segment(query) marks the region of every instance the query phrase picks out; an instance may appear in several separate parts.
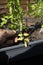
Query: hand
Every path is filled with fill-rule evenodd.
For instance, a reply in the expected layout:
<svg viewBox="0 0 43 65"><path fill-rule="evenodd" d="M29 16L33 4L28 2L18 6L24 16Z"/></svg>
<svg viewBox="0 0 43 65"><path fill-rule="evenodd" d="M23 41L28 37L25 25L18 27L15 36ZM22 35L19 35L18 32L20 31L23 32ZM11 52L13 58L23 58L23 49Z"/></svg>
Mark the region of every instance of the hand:
<svg viewBox="0 0 43 65"><path fill-rule="evenodd" d="M0 29L0 44L2 44L7 40L5 39L15 35L16 33L16 31L14 30L10 30Z"/></svg>

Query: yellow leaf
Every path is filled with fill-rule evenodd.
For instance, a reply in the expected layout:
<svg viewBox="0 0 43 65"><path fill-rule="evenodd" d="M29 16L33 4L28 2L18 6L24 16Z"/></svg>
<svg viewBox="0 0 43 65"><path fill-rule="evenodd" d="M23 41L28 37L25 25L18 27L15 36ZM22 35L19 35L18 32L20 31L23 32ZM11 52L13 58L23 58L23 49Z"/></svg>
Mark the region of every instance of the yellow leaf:
<svg viewBox="0 0 43 65"><path fill-rule="evenodd" d="M27 33L22 34L25 36L26 36L30 35Z"/></svg>
<svg viewBox="0 0 43 65"><path fill-rule="evenodd" d="M22 41L23 39L23 37L18 38L19 41Z"/></svg>
<svg viewBox="0 0 43 65"><path fill-rule="evenodd" d="M19 34L18 35L18 36L22 36L22 33L21 33Z"/></svg>

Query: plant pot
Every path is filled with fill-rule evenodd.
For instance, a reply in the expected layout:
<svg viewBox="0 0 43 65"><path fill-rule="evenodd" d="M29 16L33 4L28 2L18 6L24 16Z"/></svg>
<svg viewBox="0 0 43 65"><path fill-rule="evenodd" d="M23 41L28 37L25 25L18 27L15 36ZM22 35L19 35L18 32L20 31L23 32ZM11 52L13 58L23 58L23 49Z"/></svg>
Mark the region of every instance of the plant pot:
<svg viewBox="0 0 43 65"><path fill-rule="evenodd" d="M17 61L17 62L24 59L25 61L25 59L29 59L33 57L34 56L41 55L42 54L43 56L43 40L37 40L39 41L30 42L28 46L25 48L23 44L21 44L9 47L1 48L0 51L0 57L3 58L4 58L5 55L5 60L7 56L7 61L6 59L7 62L5 63L10 63L12 64L10 65L15 65L11 63L14 63ZM4 59L2 60L5 62ZM1 58L0 60L2 61ZM1 64L0 63L0 65L1 65ZM3 64L2 63L2 65L3 65ZM5 64L4 63L4 65L5 65ZM6 64L6 65L7 65L8 64Z"/></svg>

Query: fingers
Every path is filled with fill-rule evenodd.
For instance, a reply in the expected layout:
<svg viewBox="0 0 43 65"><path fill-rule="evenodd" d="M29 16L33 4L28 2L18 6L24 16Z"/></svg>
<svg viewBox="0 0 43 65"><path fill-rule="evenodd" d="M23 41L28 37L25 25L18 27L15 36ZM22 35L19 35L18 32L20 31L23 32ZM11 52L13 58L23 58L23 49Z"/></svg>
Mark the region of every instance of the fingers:
<svg viewBox="0 0 43 65"><path fill-rule="evenodd" d="M4 35L2 36L6 37L4 38L12 36L16 34L16 31L14 30L7 30L3 29L1 30L0 28L0 33L1 35L0 36Z"/></svg>
<svg viewBox="0 0 43 65"><path fill-rule="evenodd" d="M16 31L14 30L5 30L5 33L9 34L7 35L12 35L16 34Z"/></svg>
<svg viewBox="0 0 43 65"><path fill-rule="evenodd" d="M16 31L14 30L10 30L0 29L0 44L3 44L6 40L8 38L15 35L16 33Z"/></svg>

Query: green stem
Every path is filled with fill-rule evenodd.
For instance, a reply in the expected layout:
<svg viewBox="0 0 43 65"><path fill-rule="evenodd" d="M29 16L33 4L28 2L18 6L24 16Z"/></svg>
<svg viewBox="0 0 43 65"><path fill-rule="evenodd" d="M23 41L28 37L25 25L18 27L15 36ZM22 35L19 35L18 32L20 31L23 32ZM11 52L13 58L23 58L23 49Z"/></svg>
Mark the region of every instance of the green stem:
<svg viewBox="0 0 43 65"><path fill-rule="evenodd" d="M22 17L20 15L20 22L19 20L20 28L20 32L22 32ZM17 0L18 5L20 8L20 0ZM19 13L21 11L19 8Z"/></svg>
<svg viewBox="0 0 43 65"><path fill-rule="evenodd" d="M12 7L10 5L9 10L10 16L12 13Z"/></svg>
<svg viewBox="0 0 43 65"><path fill-rule="evenodd" d="M20 26L20 32L22 32L22 21L19 22Z"/></svg>
<svg viewBox="0 0 43 65"><path fill-rule="evenodd" d="M27 47L27 42L25 40L24 43L25 47Z"/></svg>
<svg viewBox="0 0 43 65"><path fill-rule="evenodd" d="M17 0L17 4L20 5L20 1L18 0Z"/></svg>

